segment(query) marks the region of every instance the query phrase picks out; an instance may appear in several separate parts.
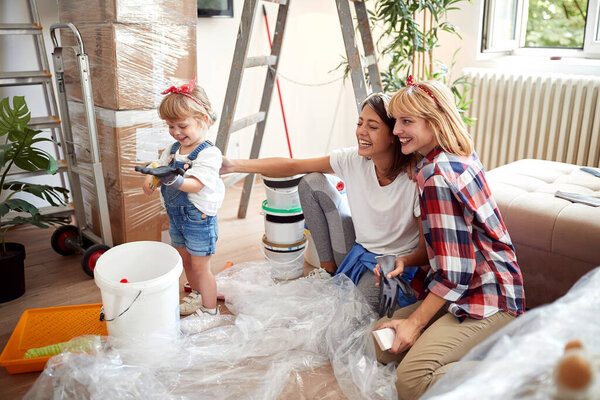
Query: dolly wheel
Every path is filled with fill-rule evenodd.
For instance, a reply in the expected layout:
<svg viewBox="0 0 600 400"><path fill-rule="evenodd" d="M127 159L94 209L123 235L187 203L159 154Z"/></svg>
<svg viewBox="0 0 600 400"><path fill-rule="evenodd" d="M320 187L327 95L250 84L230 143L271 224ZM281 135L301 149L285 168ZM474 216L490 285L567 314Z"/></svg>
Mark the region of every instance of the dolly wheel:
<svg viewBox="0 0 600 400"><path fill-rule="evenodd" d="M75 253L75 248L70 247L67 243L68 239L79 235L79 231L77 227L72 225L63 225L55 230L51 237L51 245L54 250L59 254L66 256Z"/></svg>
<svg viewBox="0 0 600 400"><path fill-rule="evenodd" d="M82 261L82 267L85 273L89 275L90 277L94 277L94 270L97 262L100 256L105 252L110 249L110 247L102 244L96 244L89 247L85 252Z"/></svg>

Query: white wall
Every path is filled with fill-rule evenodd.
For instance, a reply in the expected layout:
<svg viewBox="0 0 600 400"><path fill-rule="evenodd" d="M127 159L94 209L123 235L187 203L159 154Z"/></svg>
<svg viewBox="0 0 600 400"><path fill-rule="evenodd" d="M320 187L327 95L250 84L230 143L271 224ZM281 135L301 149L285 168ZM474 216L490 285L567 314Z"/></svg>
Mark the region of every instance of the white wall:
<svg viewBox="0 0 600 400"><path fill-rule="evenodd" d="M345 54L335 1L309 0L291 1L278 71L282 74L279 80L293 154L297 158L326 155L333 148L355 144L354 133L357 115L351 83L339 80L323 86L304 86L284 78L306 84L316 84L329 82L342 75L341 69L331 72L340 62ZM234 18L199 18L198 23L198 80L205 88L219 116L223 103L236 41L243 2L235 0ZM260 156L289 156L278 96L275 87ZM266 70L266 66L245 70L236 115L236 119L252 114L258 111ZM259 7L249 51L250 57L269 54L268 40L261 6ZM248 157L254 127L232 134L228 151L230 157ZM277 4L265 3L269 17L269 27L272 35L275 28ZM212 134L216 136L216 123Z"/></svg>

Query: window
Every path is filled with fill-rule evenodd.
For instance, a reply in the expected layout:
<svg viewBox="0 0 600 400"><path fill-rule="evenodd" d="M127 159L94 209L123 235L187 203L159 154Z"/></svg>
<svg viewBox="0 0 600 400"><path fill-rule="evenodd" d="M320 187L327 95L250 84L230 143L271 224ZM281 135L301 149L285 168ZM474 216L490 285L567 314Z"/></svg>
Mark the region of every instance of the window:
<svg viewBox="0 0 600 400"><path fill-rule="evenodd" d="M600 27L599 12L600 0L484 0L484 21L482 41L482 52L502 52L516 54L545 54L561 56L578 56L600 58Z"/></svg>

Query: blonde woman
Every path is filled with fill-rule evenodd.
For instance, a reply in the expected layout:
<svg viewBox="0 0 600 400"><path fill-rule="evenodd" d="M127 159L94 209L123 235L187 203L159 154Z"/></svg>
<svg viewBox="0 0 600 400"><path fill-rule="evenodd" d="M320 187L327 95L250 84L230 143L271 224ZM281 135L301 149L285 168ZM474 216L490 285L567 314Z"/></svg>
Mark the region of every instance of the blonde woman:
<svg viewBox="0 0 600 400"><path fill-rule="evenodd" d="M456 362L474 346L522 313L526 307L521 273L510 237L486 181L483 168L474 151L472 141L462 121L451 92L446 86L436 81L414 82L410 76L407 86L396 93L390 101L389 111L396 120L393 132L400 140L403 154L419 153L424 157L417 166L417 179L422 225L429 263L418 270L411 284L418 296L418 302L395 312L391 319L383 318L377 323L378 329L391 328L395 331L393 346L387 351L378 351L378 359L385 363L398 361L396 385L399 397L405 400L417 399ZM402 267L391 272L392 276L402 273Z"/></svg>

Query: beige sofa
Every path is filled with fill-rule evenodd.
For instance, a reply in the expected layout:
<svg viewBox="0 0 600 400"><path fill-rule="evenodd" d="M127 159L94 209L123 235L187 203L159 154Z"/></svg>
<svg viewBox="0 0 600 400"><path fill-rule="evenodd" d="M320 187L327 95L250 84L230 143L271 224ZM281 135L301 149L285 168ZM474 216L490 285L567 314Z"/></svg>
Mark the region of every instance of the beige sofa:
<svg viewBox="0 0 600 400"><path fill-rule="evenodd" d="M487 172L487 179L516 249L517 258L524 278L527 309L550 302L565 294L572 285L584 274L600 264L600 208L572 202L553 196L557 190L600 196L600 178L580 170L580 166L550 161L524 159L499 167Z"/></svg>

